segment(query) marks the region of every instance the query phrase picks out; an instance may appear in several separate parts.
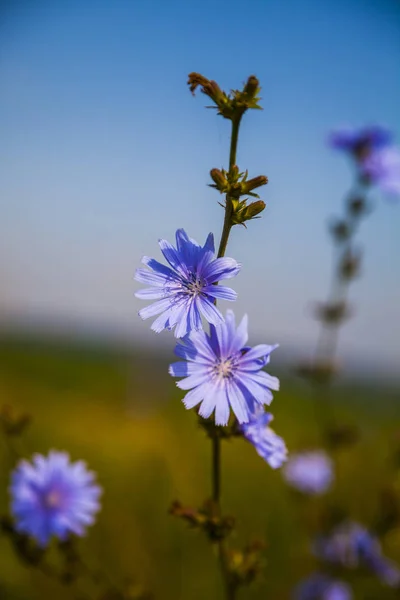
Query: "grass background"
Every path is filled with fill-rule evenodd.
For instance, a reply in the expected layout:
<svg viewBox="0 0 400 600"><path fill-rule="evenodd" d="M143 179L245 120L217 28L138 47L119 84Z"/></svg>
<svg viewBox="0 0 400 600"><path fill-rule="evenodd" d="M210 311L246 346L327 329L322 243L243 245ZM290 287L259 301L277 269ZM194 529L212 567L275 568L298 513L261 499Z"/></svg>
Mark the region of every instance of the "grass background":
<svg viewBox="0 0 400 600"><path fill-rule="evenodd" d="M199 506L210 493L210 443L198 427L195 413L186 411L180 401L181 393L166 372L171 357L97 345L45 342L30 338L4 336L0 341L0 402L31 413L34 419L24 438L23 453L46 452L51 448L67 450L73 459L83 459L95 470L104 489L103 506L97 523L79 544L90 565L99 566L116 582L129 575L153 591L157 600L222 598L222 590L215 556L204 536L167 514L171 501L178 499L187 505ZM390 458L400 419L399 387L348 381L335 385L332 396L337 418L358 427L361 434L357 445L336 452L336 480L330 496L305 500L300 498L285 485L280 472L271 470L243 439L223 443L223 512L237 516L238 527L230 543L241 546L251 537L262 537L267 541L263 579L239 594L241 599L286 599L297 581L312 572L316 565L310 553L307 531L324 502L328 501L346 508L356 520L369 525L379 510L379 491L384 483L394 477ZM285 439L290 451L318 446L321 438L310 386L281 370L281 391L276 393L272 408L275 416L274 427ZM66 588L18 562L8 539L0 536L0 598L10 600L63 599L74 598L82 583L73 588ZM355 598L389 600L399 596L369 576L363 577L350 573L348 580L354 584ZM4 443L0 455L0 514L8 512L8 480L15 461ZM392 531L384 541L385 553L400 562L400 531ZM270 373L277 373L272 361Z"/></svg>

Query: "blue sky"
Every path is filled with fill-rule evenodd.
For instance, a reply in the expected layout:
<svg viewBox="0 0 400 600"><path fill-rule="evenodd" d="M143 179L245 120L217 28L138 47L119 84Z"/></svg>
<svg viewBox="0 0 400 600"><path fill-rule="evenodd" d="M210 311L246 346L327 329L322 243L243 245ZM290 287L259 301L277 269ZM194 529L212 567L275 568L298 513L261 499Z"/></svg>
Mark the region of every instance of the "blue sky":
<svg viewBox="0 0 400 600"><path fill-rule="evenodd" d="M326 147L327 132L337 125L381 122L393 129L400 140L400 8L395 1L252 0L237 2L134 0L53 2L49 1L3 3L0 21L0 157L0 306L3 315L69 319L122 330L136 340L172 343L167 333L158 339L135 314L142 303L134 298L133 274L143 254L159 256L157 238L173 239L176 228L183 227L199 242L212 230L218 238L223 216L217 193L206 186L210 168L227 166L230 124L205 107L205 96L192 97L186 87L187 73L197 70L226 88L240 87L249 74L256 73L262 84L263 111L253 111L244 117L237 162L252 175L267 174L270 183L262 190L267 206L263 218L233 232L228 253L244 265L234 285L239 294L236 313L248 312L255 337L310 353L318 329L309 314L310 301L325 299L330 274L331 248L325 225L327 218L341 210L343 197L351 182L351 168L345 158ZM340 342L343 355L351 354L394 369L400 358L397 324L400 316L400 207L377 197L377 209L361 229L359 240L366 253L363 274L350 293L357 315L346 327Z"/></svg>

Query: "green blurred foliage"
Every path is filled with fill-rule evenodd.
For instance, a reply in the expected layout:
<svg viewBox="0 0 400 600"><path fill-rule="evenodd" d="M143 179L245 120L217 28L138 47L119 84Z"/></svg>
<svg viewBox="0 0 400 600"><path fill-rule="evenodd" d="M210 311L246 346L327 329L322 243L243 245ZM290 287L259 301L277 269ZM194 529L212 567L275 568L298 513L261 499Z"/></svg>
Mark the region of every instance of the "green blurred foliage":
<svg viewBox="0 0 400 600"><path fill-rule="evenodd" d="M167 513L171 502L178 499L185 505L200 506L210 493L210 445L203 431L198 427L195 413L186 411L180 401L182 395L166 372L171 356L85 345L42 343L32 339L4 338L0 343L0 402L32 414L33 420L17 450L27 456L53 448L67 450L74 460L82 458L95 470L104 489L103 508L97 523L80 543L83 554L92 568L101 568L111 580L122 582L126 576L152 590L156 598L162 600L221 598L222 589L215 555L204 537ZM237 530L231 539L232 544L243 546L251 537L264 538L266 542L264 575L262 580L239 596L254 600L260 598L287 599L295 583L316 568L310 553L308 531L327 497L306 500L299 497L284 485L280 472L271 470L244 440L234 439L223 444L223 511L237 516ZM391 461L392 443L399 425L398 389L362 383L341 384L334 387L332 397L336 418L359 429L362 436L356 445L336 451L336 481L328 501L349 511L353 518L368 525L377 517L380 488L395 473ZM321 442L312 390L305 382L281 372L281 392L276 393L272 407L275 418L273 426L286 440L289 451L319 446ZM8 538L0 537L0 597L9 600L67 599L76 597L76 590L90 591L81 581L72 588L64 587L32 569L22 566L12 552ZM382 586L371 577L359 578L352 576L356 598L389 600L396 597L395 592ZM16 459L2 439L0 458L0 514L8 512L8 478ZM389 557L400 561L400 532L393 531L384 540L384 550ZM270 373L276 373L272 362Z"/></svg>

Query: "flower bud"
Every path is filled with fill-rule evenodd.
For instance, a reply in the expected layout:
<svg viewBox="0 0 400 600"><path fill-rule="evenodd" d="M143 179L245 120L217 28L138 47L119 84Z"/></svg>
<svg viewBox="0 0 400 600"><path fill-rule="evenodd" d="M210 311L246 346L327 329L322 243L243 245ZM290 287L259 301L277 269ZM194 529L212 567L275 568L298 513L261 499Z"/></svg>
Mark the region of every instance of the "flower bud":
<svg viewBox="0 0 400 600"><path fill-rule="evenodd" d="M329 382L332 378L338 371L338 366L329 360L320 360L314 364L305 362L298 364L296 370L297 374L307 379L316 383L325 383Z"/></svg>
<svg viewBox="0 0 400 600"><path fill-rule="evenodd" d="M339 267L341 277L346 280L352 279L359 275L361 262L361 253L348 250L343 257Z"/></svg>
<svg viewBox="0 0 400 600"><path fill-rule="evenodd" d="M341 242L347 240L351 235L352 231L349 223L343 220L337 220L330 225L330 230L336 242Z"/></svg>
<svg viewBox="0 0 400 600"><path fill-rule="evenodd" d="M252 203L245 208L244 213L244 220L250 220L257 217L258 214L260 213L265 209L266 205L264 201L260 200L259 200Z"/></svg>
<svg viewBox="0 0 400 600"><path fill-rule="evenodd" d="M228 189L228 182L225 176L225 172L220 170L216 168L213 168L210 172L211 177L214 182L214 184L210 184L210 186L215 188L221 192L222 193L226 192Z"/></svg>
<svg viewBox="0 0 400 600"><path fill-rule="evenodd" d="M348 202L348 209L349 213L353 216L359 216L363 213L365 212L367 207L365 199L361 197L357 197L353 198L350 198Z"/></svg>
<svg viewBox="0 0 400 600"><path fill-rule="evenodd" d="M260 176L256 177L249 180L245 181L242 182L242 193L243 195L250 194L252 190L267 184L269 179L265 176Z"/></svg>
<svg viewBox="0 0 400 600"><path fill-rule="evenodd" d="M327 324L331 324L340 323L351 315L351 312L345 302L336 302L334 303L317 303L315 310L316 317L322 321Z"/></svg>
<svg viewBox="0 0 400 600"><path fill-rule="evenodd" d="M252 75L248 78L248 79L243 90L243 91L249 98L253 98L254 99L259 91L260 91L259 82L256 76Z"/></svg>

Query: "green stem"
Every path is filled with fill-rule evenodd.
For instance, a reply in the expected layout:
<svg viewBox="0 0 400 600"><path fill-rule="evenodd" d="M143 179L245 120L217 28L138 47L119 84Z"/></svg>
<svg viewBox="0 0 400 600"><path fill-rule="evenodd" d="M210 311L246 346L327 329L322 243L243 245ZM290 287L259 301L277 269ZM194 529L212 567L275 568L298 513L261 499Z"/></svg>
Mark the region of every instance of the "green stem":
<svg viewBox="0 0 400 600"><path fill-rule="evenodd" d="M230 145L229 168L230 171L236 163L236 157L238 141L238 137L240 124L242 115L232 121L231 143Z"/></svg>
<svg viewBox="0 0 400 600"><path fill-rule="evenodd" d="M216 434L212 439L212 496L213 500L219 509L220 499L221 470L221 442L220 438Z"/></svg>
<svg viewBox="0 0 400 600"><path fill-rule="evenodd" d="M218 516L221 514L221 440L215 431L212 440L212 496ZM218 542L218 552L221 571L224 583L226 600L235 600L236 596L236 586L233 586L230 580L226 560L226 550L223 540ZM218 259L225 255L231 229L233 225L232 220L232 210L233 210L231 198L227 194L226 199L224 221L218 253ZM242 114L236 119L232 121L232 126L229 161L229 171L235 166L240 123Z"/></svg>
<svg viewBox="0 0 400 600"><path fill-rule="evenodd" d="M218 253L218 258L224 257L230 233L233 224L232 221L232 202L230 197L226 194L226 199L224 221ZM236 163L236 157L240 124L242 114L232 122L231 141L230 145L229 166L229 171L231 172Z"/></svg>

